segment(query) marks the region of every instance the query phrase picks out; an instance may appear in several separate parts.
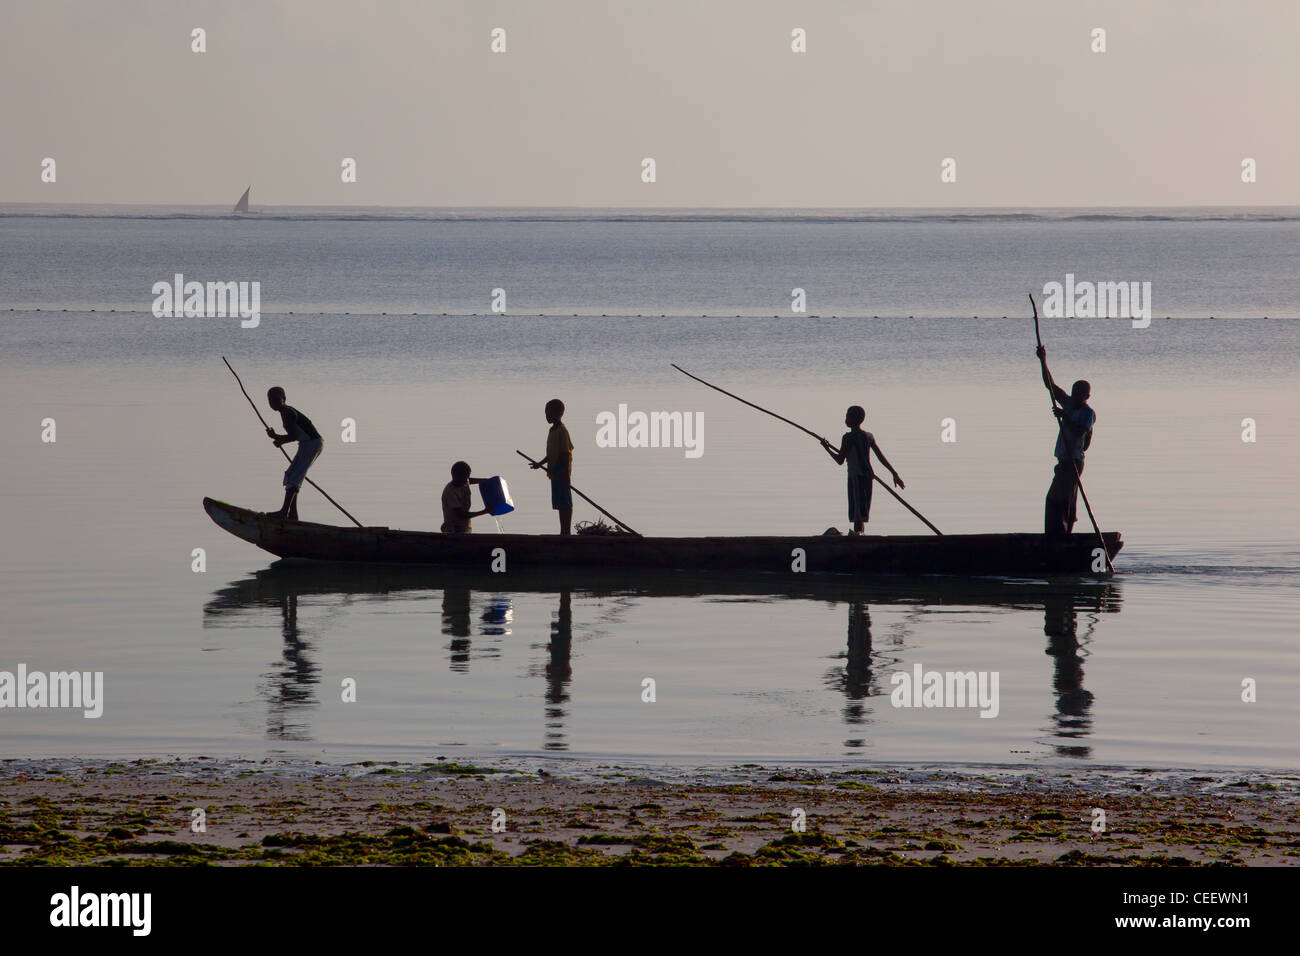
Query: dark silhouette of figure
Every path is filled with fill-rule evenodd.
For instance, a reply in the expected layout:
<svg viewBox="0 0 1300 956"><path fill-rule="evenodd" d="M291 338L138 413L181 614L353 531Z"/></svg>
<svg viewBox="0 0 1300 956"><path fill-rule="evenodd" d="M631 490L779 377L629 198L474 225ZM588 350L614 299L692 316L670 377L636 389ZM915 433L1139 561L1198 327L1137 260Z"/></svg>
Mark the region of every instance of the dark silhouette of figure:
<svg viewBox="0 0 1300 956"><path fill-rule="evenodd" d="M870 462L870 452L874 451L881 462L891 473L895 485L900 488L906 488L899 475L884 456L872 433L864 431L861 427L865 420L865 411L861 406L853 405L846 411L845 423L849 430L843 437L838 450L823 438L822 445L837 465L848 464L848 487L849 519L852 524L852 535L864 534L865 525L869 519L874 475Z"/></svg>
<svg viewBox="0 0 1300 956"><path fill-rule="evenodd" d="M470 486L481 483L481 479L471 477L471 466L465 461L456 461L451 468L451 481L444 487L441 497L443 520L440 530L444 533L470 533L472 529L472 518L488 514L489 509L471 510Z"/></svg>
<svg viewBox="0 0 1300 956"><path fill-rule="evenodd" d="M268 390L267 399L272 410L280 412L285 435L278 435L270 426L265 430L277 448L287 443L298 442L298 449L284 475L285 499L279 511L268 513L273 516L298 520L296 501L299 490L308 470L322 451L323 439L307 416L287 404L285 391L282 387L276 386Z"/></svg>
<svg viewBox="0 0 1300 956"><path fill-rule="evenodd" d="M532 469L545 467L551 482L552 508L558 512L561 535L570 536L573 510L571 487L572 455L574 446L567 428L562 421L566 405L557 398L547 402L544 411L546 420L551 426L548 434L546 455L542 459L531 464Z"/></svg>
<svg viewBox="0 0 1300 956"><path fill-rule="evenodd" d="M1060 423L1054 455L1057 459L1053 479L1045 500L1045 534L1050 536L1069 535L1077 519L1077 492L1084 464L1084 455L1091 442L1096 415L1088 403L1090 396L1090 383L1085 380L1075 381L1069 394L1055 384L1047 365L1045 348L1040 345L1037 349L1044 381L1053 396L1053 412Z"/></svg>

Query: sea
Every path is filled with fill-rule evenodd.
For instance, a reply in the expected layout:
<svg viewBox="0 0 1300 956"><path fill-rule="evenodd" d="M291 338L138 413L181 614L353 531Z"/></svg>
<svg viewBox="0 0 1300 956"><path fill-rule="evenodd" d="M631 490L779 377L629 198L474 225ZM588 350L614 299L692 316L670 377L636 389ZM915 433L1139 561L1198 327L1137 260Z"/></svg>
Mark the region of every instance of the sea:
<svg viewBox="0 0 1300 956"><path fill-rule="evenodd" d="M0 205L0 757L290 759L328 762L529 759L596 766L706 767L752 763L1168 768L1286 773L1300 768L1300 503L1300 413L1300 208L906 210L253 208L14 205ZM267 419L266 388L278 384L325 436L310 477L364 524L435 531L452 462L506 480L516 511L474 520L474 534L555 532L547 483L515 453L545 454L547 400L564 400L577 488L644 535L803 535L848 529L844 474L810 436L681 375L678 366L837 442L848 405L862 405L877 443L907 485L901 494L944 533L1040 532L1057 428L1039 370L1029 292L1037 301L1050 369L1060 384L1089 380L1097 422L1082 481L1099 524L1125 539L1113 578L886 577L569 573L539 576L285 563L221 531L202 510L205 495L264 511L280 506L284 466L223 356ZM102 674L102 710L16 707L2 684L19 670ZM159 300L178 281L257 283L257 315L187 315ZM928 673L975 674L996 690L996 706L900 706L903 682ZM1099 316L1047 306L1054 287L1137 282L1150 316ZM611 442L599 422L635 413L676 412L698 425L692 447ZM878 487L867 530L891 536L931 532ZM302 489L302 518L342 526L349 520L314 489ZM575 520L599 517L579 499Z"/></svg>

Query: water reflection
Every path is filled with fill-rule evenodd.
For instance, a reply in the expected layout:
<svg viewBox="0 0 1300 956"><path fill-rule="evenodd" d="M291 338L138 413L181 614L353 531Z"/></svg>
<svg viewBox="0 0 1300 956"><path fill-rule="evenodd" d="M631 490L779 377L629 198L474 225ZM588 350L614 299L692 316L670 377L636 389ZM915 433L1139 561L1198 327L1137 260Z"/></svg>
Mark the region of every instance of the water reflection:
<svg viewBox="0 0 1300 956"><path fill-rule="evenodd" d="M526 673L543 681L538 690L542 705L541 748L556 751L568 750L568 725L574 693L574 595L606 601L577 625L588 635L621 627L620 615L661 597L751 596L763 600L814 600L845 608L845 644L822 684L842 699L841 720L848 733L843 746L854 750L870 745L870 729L891 690L889 677L902 659L913 625L924 615L979 607L1042 611L1047 653L1053 660L1052 690L1055 706L1046 729L1056 756L1086 759L1092 755L1086 739L1092 734L1094 696L1085 686L1084 663L1101 617L1121 610L1120 582L1092 580L1015 581L996 579L903 578L858 582L839 576L773 577L645 572L554 570L511 574L511 594L553 594L556 602L546 642L527 645L537 654ZM346 608L355 595L412 600L423 596L440 601L441 632L450 639L443 647L450 671L469 676L472 659L501 657L501 642L520 626L512 598L499 590L500 582L474 572L425 568L313 565L281 562L216 592L205 606L205 626L249 626L246 614L269 608L279 612L282 637L281 658L259 679L259 696L267 701L267 737L286 740L309 740L319 678L311 640L298 625L298 601L302 596L323 596L325 606ZM908 608L903 620L886 630L885 651L873 645L871 605ZM342 598L336 606L327 601L330 595Z"/></svg>
<svg viewBox="0 0 1300 956"><path fill-rule="evenodd" d="M471 641L471 591L466 587L448 587L443 591L442 612L442 632L452 638L447 648L449 652L450 669L455 672L468 673L469 668Z"/></svg>
<svg viewBox="0 0 1300 956"><path fill-rule="evenodd" d="M572 644L572 593L566 589L559 594L559 606L555 621L551 625L550 641L547 646L548 658L545 668L546 686L545 705L545 740L543 747L548 750L566 750L568 746L566 741L565 724L568 714L566 706L570 698L569 689L572 679L571 652Z"/></svg>
<svg viewBox="0 0 1300 956"><path fill-rule="evenodd" d="M865 703L869 697L881 695L879 687L873 685L871 620L869 606L863 601L848 601L847 606L848 619L847 630L847 649L839 657L844 663L831 669L824 680L825 686L845 696L845 704L842 712L844 722L852 728L869 722L869 711ZM859 748L866 745L866 738L855 736L843 741L847 748Z"/></svg>
<svg viewBox="0 0 1300 956"><path fill-rule="evenodd" d="M282 636L281 661L272 672L263 676L261 693L269 701L268 714L268 736L288 740L309 740L309 723L301 715L305 706L315 706L314 687L319 683L318 668L308 653L309 647L300 637L297 622L297 599L295 594L286 594L282 602Z"/></svg>
<svg viewBox="0 0 1300 956"><path fill-rule="evenodd" d="M311 714L318 704L314 689L320 680L317 666L312 658L312 645L301 632L298 621L298 600L300 591L294 587L258 590L256 597L248 590L248 582L241 582L233 587L218 592L205 608L205 626L220 620L219 615L241 608L268 607L279 611L281 639L280 660L271 663L269 671L259 676L257 696L267 702L266 733L268 738L289 741L306 741L312 739L310 725Z"/></svg>
<svg viewBox="0 0 1300 956"><path fill-rule="evenodd" d="M1094 695L1084 687L1084 660L1100 613L1119 611L1118 591L1104 590L1093 596L1093 600L1081 604L1072 594L1050 592L1044 599L1044 633L1047 639L1046 653L1054 660L1053 686L1056 708L1052 716L1053 749L1057 756L1085 759L1091 757L1091 747L1078 742L1091 735ZM1088 610L1090 623L1082 638L1078 633L1079 610Z"/></svg>
<svg viewBox="0 0 1300 956"><path fill-rule="evenodd" d="M442 606L442 633L452 638L446 648L449 655L449 669L454 672L469 674L471 657L495 658L500 656L499 638L510 635L514 611L509 597L493 595L480 615L477 630L473 627L473 591L462 584L450 584L443 589ZM493 639L476 650L473 645L473 637L484 637Z"/></svg>

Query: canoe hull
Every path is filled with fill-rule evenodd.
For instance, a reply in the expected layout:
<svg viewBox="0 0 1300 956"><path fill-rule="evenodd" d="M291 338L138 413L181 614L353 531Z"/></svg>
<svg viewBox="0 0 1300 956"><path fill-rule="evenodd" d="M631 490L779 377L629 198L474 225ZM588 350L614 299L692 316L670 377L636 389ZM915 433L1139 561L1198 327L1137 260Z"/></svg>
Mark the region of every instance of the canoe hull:
<svg viewBox="0 0 1300 956"><path fill-rule="evenodd" d="M929 535L922 536L698 537L681 538L617 536L476 534L458 535L394 530L384 527L342 527L281 519L205 497L204 509L222 529L281 558L342 562L425 564L490 570L502 550L507 568L589 567L792 573L799 548L808 573L1012 575L1074 574L1095 576L1093 551L1100 548L1094 534L1077 534L1053 541L1040 534ZM1119 532L1105 534L1107 550L1113 558L1124 547Z"/></svg>

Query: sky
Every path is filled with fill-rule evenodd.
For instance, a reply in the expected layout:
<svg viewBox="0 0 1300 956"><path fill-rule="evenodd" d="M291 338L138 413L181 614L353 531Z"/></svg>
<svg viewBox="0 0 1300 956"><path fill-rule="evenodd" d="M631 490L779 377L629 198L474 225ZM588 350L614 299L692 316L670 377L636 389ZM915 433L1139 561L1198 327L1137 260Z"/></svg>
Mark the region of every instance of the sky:
<svg viewBox="0 0 1300 956"><path fill-rule="evenodd" d="M603 0L209 0L6 0L0 7L0 202L230 205L251 183L253 207L277 205L740 207L1299 205L1300 4L1290 0L1139 0L1044 3L1040 0L785 0L662 0L641 4ZM194 28L206 31L206 53L191 51ZM955 159L956 182L941 182L941 163ZM505 30L506 52L491 52L493 29ZM356 160L356 182L342 182L343 159ZM806 31L806 53L791 51L794 29ZM1242 182L1242 162L1254 159L1257 182ZM55 160L55 182L42 182L44 159ZM655 160L655 182L641 180L645 158ZM1093 52L1096 28L1105 29L1106 52Z"/></svg>

